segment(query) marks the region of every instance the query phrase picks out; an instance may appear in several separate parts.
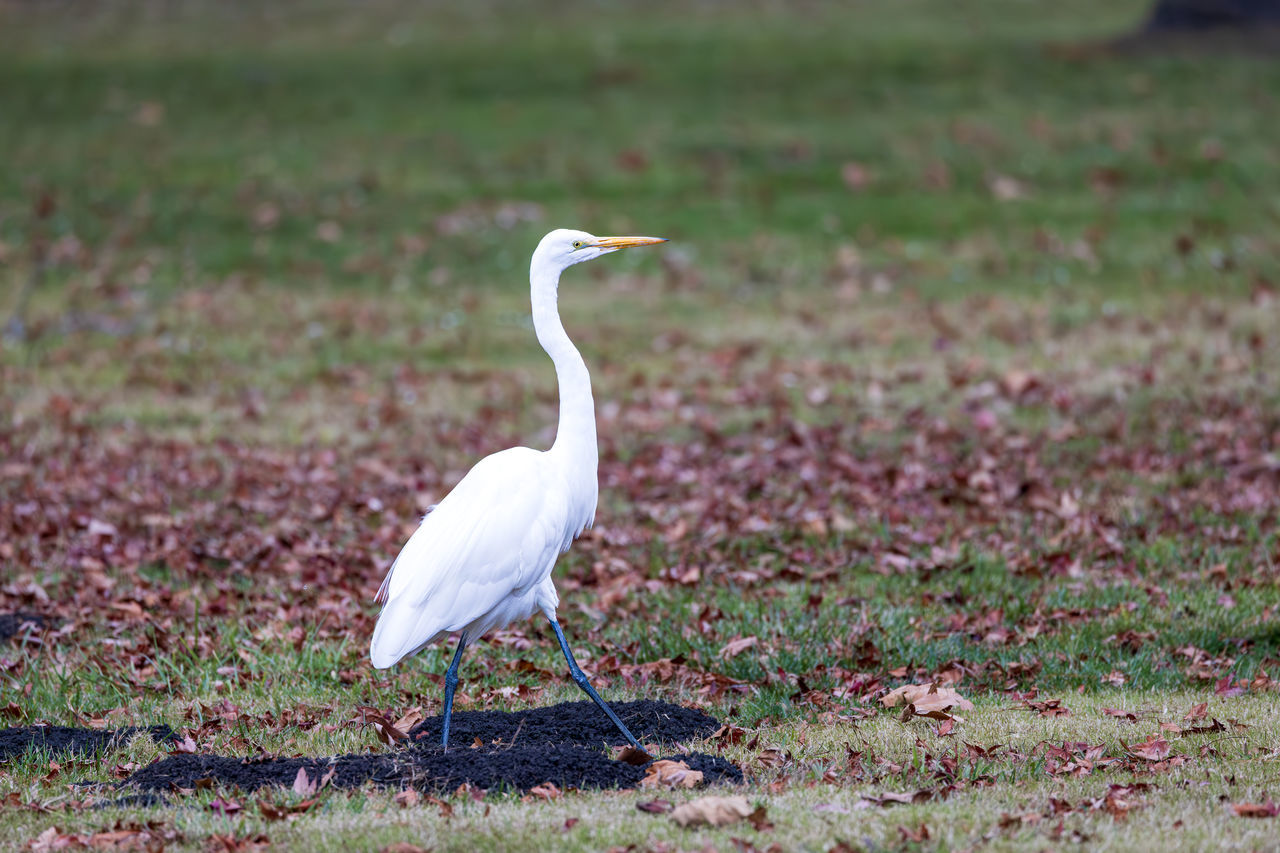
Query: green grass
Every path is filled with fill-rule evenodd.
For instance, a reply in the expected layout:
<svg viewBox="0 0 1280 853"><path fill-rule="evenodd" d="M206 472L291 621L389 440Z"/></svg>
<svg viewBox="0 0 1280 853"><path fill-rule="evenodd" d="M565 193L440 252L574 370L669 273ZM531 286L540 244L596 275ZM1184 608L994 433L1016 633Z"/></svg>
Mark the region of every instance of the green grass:
<svg viewBox="0 0 1280 853"><path fill-rule="evenodd" d="M61 627L0 649L0 705L16 704L11 723L163 723L198 733L202 750L322 755L379 748L355 707L437 710L445 647L383 674L366 663L373 589L409 524L480 455L516 442L545 447L555 416L552 374L529 329L525 271L530 248L552 226L672 237L663 253L622 253L566 275L561 311L593 370L603 451L600 524L558 567L563 624L608 699L652 696L700 705L760 735L760 748L727 747L775 829L686 830L634 808L653 792L571 794L548 804L507 794L401 808L389 792L323 793L317 808L286 822L210 810L228 791L197 791L176 808L89 809L108 790L67 788L161 753L143 739L86 760L32 754L0 766L0 840L19 847L49 829L89 836L122 821L162 821L182 849L264 834L281 849L377 849L399 840L439 849L735 849L734 837L763 848L973 849L1266 847L1276 820L1236 818L1229 805L1268 799L1280 746L1267 680L1280 663L1276 464L1280 65L1253 56L1078 51L1134 26L1146 3L645 4L381 3L361 5L125 4L76 14L24 4L0 5L0 321L23 321L1 344L0 612L33 608L62 618ZM463 670L465 707L522 706L499 688L524 685L539 705L576 697L574 685L517 669L561 670L549 632L531 622L471 650ZM877 705L881 689L956 671L975 706L950 738ZM866 799L940 785L936 762L963 742L1009 747L990 761L957 754L956 790L947 800L884 808ZM1102 744L1116 763L1076 777L1051 773L1042 742ZM1185 763L1151 769L1125 758L1125 748L1163 731ZM1212 716L1248 727L1181 738L1166 727L1206 700ZM1123 818L1102 809L1109 785L1152 782ZM1040 717L1023 703L1030 690L1068 706L1070 717ZM121 529L114 552L86 533L91 517ZM684 656L671 681L645 680L644 665ZM767 745L793 753L780 769L757 761ZM848 771L846 745L884 758ZM733 637L760 640L735 658L721 652ZM713 674L743 682L727 692L707 688ZM244 715L223 726L210 723L230 705Z"/></svg>

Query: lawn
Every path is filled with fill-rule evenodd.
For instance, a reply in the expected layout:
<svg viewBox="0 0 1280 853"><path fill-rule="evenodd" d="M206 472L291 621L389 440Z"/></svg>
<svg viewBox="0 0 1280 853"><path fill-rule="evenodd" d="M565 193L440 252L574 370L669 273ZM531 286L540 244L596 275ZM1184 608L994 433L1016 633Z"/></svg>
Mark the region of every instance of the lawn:
<svg viewBox="0 0 1280 853"><path fill-rule="evenodd" d="M171 726L186 746L133 737L87 757L31 751L0 763L0 845L202 849L456 849L817 850L1266 849L1280 831L1273 795L1280 761L1275 681L1280 664L1280 147L1280 64L1258 55L1102 49L1142 18L1144 2L493 3L155 4L134 0L106 8L0 2L0 612L39 616L0 645L0 711L9 726ZM565 274L560 308L593 373L601 447L598 523L558 564L562 625L607 700L650 698L699 707L731 727L687 746L737 762L745 783L700 790L419 792L392 789L170 792L164 805L124 803L110 784L180 748L240 757L391 752L361 715L438 714L449 648L433 648L388 672L367 663L378 582L417 520L480 456L512 445L549 446L556 414L554 376L528 322L527 257L543 232L560 226L671 237L662 250L622 252ZM515 709L579 698L548 628L529 621L477 643L463 662L459 709ZM741 794L765 816L717 828L685 828L636 804ZM880 702L893 687L932 682L955 689L975 707L916 718Z"/></svg>

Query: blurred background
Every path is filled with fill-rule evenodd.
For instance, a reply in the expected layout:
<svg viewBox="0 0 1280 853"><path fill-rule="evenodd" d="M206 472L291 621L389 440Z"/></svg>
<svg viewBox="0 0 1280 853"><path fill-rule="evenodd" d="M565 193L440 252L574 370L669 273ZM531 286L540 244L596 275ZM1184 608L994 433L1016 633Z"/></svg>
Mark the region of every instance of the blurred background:
<svg viewBox="0 0 1280 853"><path fill-rule="evenodd" d="M868 357L847 318L867 306L913 305L887 344L958 336L911 320L932 303L995 293L1040 299L1056 323L1073 324L1116 297L1140 300L1175 290L1240 294L1276 277L1280 70L1265 44L1235 35L1167 40L1140 34L1153 15L1152 2L683 2L377 3L5 3L0 6L0 252L7 405L25 418L62 392L108 419L146 419L157 427L202 429L227 409L206 398L251 396L259 408L309 391L318 372L361 368L361 382L387 382L402 365L498 367L542 358L528 337L526 259L542 232L565 225L603 233L658 233L673 238L661 259L634 253L591 267L564 292L570 328L595 348L595 364L644 368L655 338L667 333L717 341L743 334L768 351ZM333 438L326 420L280 409L270 419Z"/></svg>

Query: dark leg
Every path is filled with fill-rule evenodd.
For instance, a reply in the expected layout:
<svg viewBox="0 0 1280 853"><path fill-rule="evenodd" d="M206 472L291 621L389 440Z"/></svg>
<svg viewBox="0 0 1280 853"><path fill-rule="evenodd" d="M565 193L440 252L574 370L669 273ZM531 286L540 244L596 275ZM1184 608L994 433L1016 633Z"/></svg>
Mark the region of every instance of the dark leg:
<svg viewBox="0 0 1280 853"><path fill-rule="evenodd" d="M463 652L467 644L467 639L464 634L459 640L455 654L445 676L445 702L442 729L442 746L447 750L454 696L458 682L458 669Z"/></svg>
<svg viewBox="0 0 1280 853"><path fill-rule="evenodd" d="M581 689L600 707L633 747L644 751L643 747L621 721L613 711L601 698L591 685L587 677L577 664L561 628L556 620L550 619L550 623L555 633L562 652L566 658L571 676Z"/></svg>

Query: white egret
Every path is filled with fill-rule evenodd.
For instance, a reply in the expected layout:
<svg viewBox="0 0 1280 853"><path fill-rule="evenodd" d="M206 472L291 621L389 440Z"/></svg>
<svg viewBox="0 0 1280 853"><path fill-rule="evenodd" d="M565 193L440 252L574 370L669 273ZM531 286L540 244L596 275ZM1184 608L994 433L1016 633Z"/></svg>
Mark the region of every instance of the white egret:
<svg viewBox="0 0 1280 853"><path fill-rule="evenodd" d="M596 423L589 374L585 362L563 328L557 305L558 278L567 267L624 248L666 242L660 237L597 237L581 231L561 229L546 234L533 253L530 270L532 313L536 337L555 365L559 390L559 420L555 441L547 452L518 446L485 457L429 512L398 555L381 586L376 600L385 602L373 634L369 655L374 668L386 668L457 631L461 636L446 675L442 743L447 748L458 667L465 647L488 632L541 611L550 622L575 683L592 698L634 747L643 747L593 688L575 660L555 615L559 598L550 574L558 557L593 521L598 499Z"/></svg>

